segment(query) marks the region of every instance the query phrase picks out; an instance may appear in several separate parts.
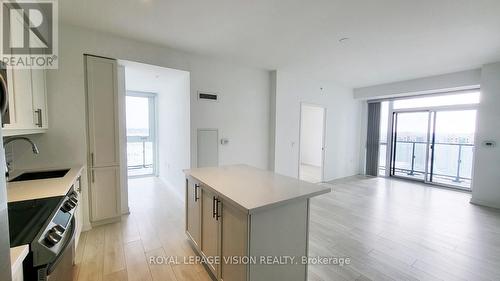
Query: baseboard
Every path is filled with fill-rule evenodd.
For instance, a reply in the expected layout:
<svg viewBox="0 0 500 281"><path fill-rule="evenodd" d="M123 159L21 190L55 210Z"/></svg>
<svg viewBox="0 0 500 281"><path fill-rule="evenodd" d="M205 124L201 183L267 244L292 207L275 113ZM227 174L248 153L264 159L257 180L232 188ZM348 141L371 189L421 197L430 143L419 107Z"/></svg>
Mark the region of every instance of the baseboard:
<svg viewBox="0 0 500 281"><path fill-rule="evenodd" d="M471 205L472 204L487 207L498 209L500 209L500 205L499 203L495 203L483 200L480 200L472 198L470 200Z"/></svg>
<svg viewBox="0 0 500 281"><path fill-rule="evenodd" d="M92 227L100 226L103 225L112 223L121 221L121 216L119 216L119 217L107 219L102 220L94 222L91 222Z"/></svg>
<svg viewBox="0 0 500 281"><path fill-rule="evenodd" d="M82 232L88 231L92 229L92 228L91 224L83 224L82 227Z"/></svg>

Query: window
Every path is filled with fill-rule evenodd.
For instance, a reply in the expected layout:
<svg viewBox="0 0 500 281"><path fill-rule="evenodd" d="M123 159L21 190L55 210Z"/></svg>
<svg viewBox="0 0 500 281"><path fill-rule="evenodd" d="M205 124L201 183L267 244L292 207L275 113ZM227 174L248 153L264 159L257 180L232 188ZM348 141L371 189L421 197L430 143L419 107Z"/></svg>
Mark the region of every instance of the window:
<svg viewBox="0 0 500 281"><path fill-rule="evenodd" d="M471 92L467 92L455 94L440 95L432 96L419 97L404 99L398 99L393 101L393 109L418 108L430 107L443 106L462 105L473 104L478 104L480 100L480 91L472 91Z"/></svg>

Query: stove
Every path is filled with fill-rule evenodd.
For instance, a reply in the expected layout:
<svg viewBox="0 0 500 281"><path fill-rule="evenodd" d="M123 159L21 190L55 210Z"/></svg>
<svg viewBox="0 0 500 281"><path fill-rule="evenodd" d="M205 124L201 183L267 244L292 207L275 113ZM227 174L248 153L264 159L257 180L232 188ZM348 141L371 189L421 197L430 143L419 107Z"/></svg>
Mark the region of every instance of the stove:
<svg viewBox="0 0 500 281"><path fill-rule="evenodd" d="M51 215L57 208L64 197L63 195L59 197L54 197L39 199L16 202L8 203L9 229L11 247L22 246L20 245L31 244L44 225L45 225Z"/></svg>
<svg viewBox="0 0 500 281"><path fill-rule="evenodd" d="M73 215L78 202L78 193L74 191L72 187L68 194L64 196L45 198L8 203L9 229L10 243L11 247L29 244L30 251L23 263L23 270L25 281L33 280L42 281L51 279L66 280L72 273L74 250L75 225Z"/></svg>

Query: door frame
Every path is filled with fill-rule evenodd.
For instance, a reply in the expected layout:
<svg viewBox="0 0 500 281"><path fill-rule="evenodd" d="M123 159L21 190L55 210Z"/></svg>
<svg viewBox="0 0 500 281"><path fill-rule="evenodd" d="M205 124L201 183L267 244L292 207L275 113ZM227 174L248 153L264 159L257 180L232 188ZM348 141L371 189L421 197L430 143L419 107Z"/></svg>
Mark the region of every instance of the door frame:
<svg viewBox="0 0 500 281"><path fill-rule="evenodd" d="M149 105L149 136L153 143L153 172L152 174L132 176L128 176L128 162L127 165L127 178L135 178L151 176L158 176L158 163L159 159L158 150L158 97L157 93L141 91L126 90L125 95L125 99L127 96L148 98L153 101ZM128 143L128 136L126 136L126 143ZM126 108L125 110L125 119L126 117ZM153 120L153 122L150 121Z"/></svg>
<svg viewBox="0 0 500 281"><path fill-rule="evenodd" d="M391 102L389 105L389 112L388 117L390 122L388 124L388 135L390 135L390 150L385 151L387 152L386 158L391 160L385 163L389 163L389 167L386 171L386 177L391 177L395 178L415 181L433 185L440 187L444 187L468 192L472 192L472 183L473 179L471 179L471 184L470 188L466 188L455 185L430 181L429 172L430 174L429 167L433 165L433 149L434 141L433 137L435 133L436 113L441 112L450 111L473 110L478 111L479 104L448 105L444 106L410 108L394 109ZM424 180L413 179L406 177L391 175L391 173L393 162L393 155L395 130L394 117L396 113L412 113L414 112L429 112L427 142ZM474 160L477 154L473 153L472 158L472 172L474 169ZM477 127L477 118L476 120L476 129ZM474 143L474 147L478 144Z"/></svg>
<svg viewBox="0 0 500 281"><path fill-rule="evenodd" d="M299 125L298 148L298 162L297 177L300 181L301 158L301 145L302 123L303 112L302 110L303 106L315 107L323 109L323 125L322 132L323 130L322 138L322 142L321 165L320 182L324 182L324 174L326 143L327 113L327 107L317 104L306 102L300 102L299 109Z"/></svg>

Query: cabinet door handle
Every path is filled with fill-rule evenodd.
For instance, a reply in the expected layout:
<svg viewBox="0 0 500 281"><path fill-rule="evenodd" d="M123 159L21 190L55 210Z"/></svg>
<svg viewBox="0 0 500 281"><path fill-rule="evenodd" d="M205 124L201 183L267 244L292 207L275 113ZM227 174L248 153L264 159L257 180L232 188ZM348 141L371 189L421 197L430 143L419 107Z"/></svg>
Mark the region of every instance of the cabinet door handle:
<svg viewBox="0 0 500 281"><path fill-rule="evenodd" d="M194 189L194 200L196 203L199 199L198 194L199 185L197 184L195 184Z"/></svg>
<svg viewBox="0 0 500 281"><path fill-rule="evenodd" d="M91 153L91 166L94 167L94 153Z"/></svg>
<svg viewBox="0 0 500 281"><path fill-rule="evenodd" d="M218 221L221 216L220 212L219 211L219 203L220 203L222 202L218 199L216 199L216 210L215 214L216 213L215 217L217 221Z"/></svg>
<svg viewBox="0 0 500 281"><path fill-rule="evenodd" d="M213 211L213 218L217 217L216 216L216 198L217 197L213 196L213 205L212 203Z"/></svg>
<svg viewBox="0 0 500 281"><path fill-rule="evenodd" d="M77 190L80 194L81 192L81 177L78 177L77 182L78 182L78 186Z"/></svg>
<svg viewBox="0 0 500 281"><path fill-rule="evenodd" d="M35 125L39 126L37 127L41 127L43 126L42 113L42 109L38 109L34 111L37 115L37 123Z"/></svg>
<svg viewBox="0 0 500 281"><path fill-rule="evenodd" d="M91 171L92 182L94 183L95 181L95 173L93 169Z"/></svg>

